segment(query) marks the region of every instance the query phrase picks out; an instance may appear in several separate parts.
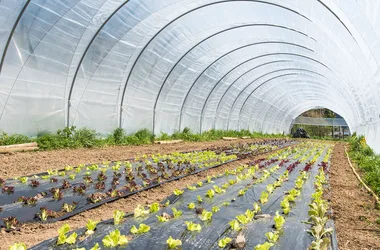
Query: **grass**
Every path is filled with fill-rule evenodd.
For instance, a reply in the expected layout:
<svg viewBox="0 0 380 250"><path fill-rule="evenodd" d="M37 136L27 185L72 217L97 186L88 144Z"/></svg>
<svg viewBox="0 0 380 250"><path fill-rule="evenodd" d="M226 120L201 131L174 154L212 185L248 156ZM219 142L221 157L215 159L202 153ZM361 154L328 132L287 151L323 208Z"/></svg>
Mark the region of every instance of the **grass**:
<svg viewBox="0 0 380 250"><path fill-rule="evenodd" d="M207 131L201 134L192 133L190 129L186 128L181 132L175 132L171 135L162 132L159 137L155 137L148 129L143 129L131 134L126 134L125 130L119 128L115 129L111 135L104 137L99 134L94 130L86 128L82 128L78 129L74 126L70 127L67 127L54 133L39 134L37 138L33 138L18 134L9 135L3 132L0 135L0 146L32 142L37 142L41 150L50 150L66 148L93 148L117 145L135 145L152 144L156 140L176 140L180 139L185 141L198 142L219 140L223 137L240 137L247 136L253 138L285 138L286 136L279 134L265 134L254 132L253 133L247 130L235 131L213 130Z"/></svg>
<svg viewBox="0 0 380 250"><path fill-rule="evenodd" d="M378 195L380 195L380 155L376 155L372 149L367 145L364 137L362 136L358 137L353 135L350 141L350 150L349 155L362 171L364 176L363 177L365 183Z"/></svg>

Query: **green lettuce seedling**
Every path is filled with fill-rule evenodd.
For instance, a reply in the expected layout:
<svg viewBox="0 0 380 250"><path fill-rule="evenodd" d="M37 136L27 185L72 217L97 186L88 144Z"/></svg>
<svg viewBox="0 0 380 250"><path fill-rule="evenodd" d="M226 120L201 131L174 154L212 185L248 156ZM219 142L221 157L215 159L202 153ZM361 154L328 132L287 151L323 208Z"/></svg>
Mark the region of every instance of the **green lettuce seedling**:
<svg viewBox="0 0 380 250"><path fill-rule="evenodd" d="M279 213L277 210L275 217L274 215L275 228L278 230L280 230L283 226L283 225L285 222L285 218L283 216L279 215Z"/></svg>
<svg viewBox="0 0 380 250"><path fill-rule="evenodd" d="M182 215L182 211L181 210L177 210L177 209L173 207L172 210L174 218L180 217Z"/></svg>
<svg viewBox="0 0 380 250"><path fill-rule="evenodd" d="M206 210L203 210L201 216L200 214L200 219L203 221L207 221L212 219L213 213Z"/></svg>
<svg viewBox="0 0 380 250"><path fill-rule="evenodd" d="M229 222L229 226L230 225L232 230L236 231L240 231L242 228L241 229L239 222L237 220L233 220Z"/></svg>
<svg viewBox="0 0 380 250"><path fill-rule="evenodd" d="M187 230L192 231L201 231L201 226L200 224L192 223L194 222L185 221L185 223L187 226Z"/></svg>
<svg viewBox="0 0 380 250"><path fill-rule="evenodd" d="M125 214L124 212L117 210L115 210L113 214L114 221L114 225L118 225L123 221Z"/></svg>
<svg viewBox="0 0 380 250"><path fill-rule="evenodd" d="M110 234L105 236L102 240L102 242L105 247L109 247L111 248L119 246L123 246L127 244L128 244L128 240L126 236L125 235L121 235L119 230L117 228L116 230L111 232Z"/></svg>
<svg viewBox="0 0 380 250"><path fill-rule="evenodd" d="M167 242L169 249L174 249L182 245L182 241L178 239L173 239L171 235L166 242Z"/></svg>
<svg viewBox="0 0 380 250"><path fill-rule="evenodd" d="M268 232L265 234L269 242L274 243L278 241L279 237L279 232L277 231L273 232Z"/></svg>
<svg viewBox="0 0 380 250"><path fill-rule="evenodd" d="M221 248L225 248L232 240L231 238L227 237L224 238L220 240L219 239L218 246Z"/></svg>
<svg viewBox="0 0 380 250"><path fill-rule="evenodd" d="M193 203L189 203L188 206L188 208L192 210L193 209L195 208L195 204Z"/></svg>
<svg viewBox="0 0 380 250"><path fill-rule="evenodd" d="M261 194L260 198L260 202L263 204L265 204L268 200L269 194L265 191L264 190Z"/></svg>
<svg viewBox="0 0 380 250"><path fill-rule="evenodd" d="M87 223L86 228L87 228L86 235L92 235L94 232L98 223L97 221L92 221L94 220L89 219Z"/></svg>
<svg viewBox="0 0 380 250"><path fill-rule="evenodd" d="M67 243L68 244L75 244L77 236L77 232L76 234L75 232L68 237L65 235L70 231L70 227L68 224L64 224L58 231L59 235L57 241L57 245L62 245Z"/></svg>
<svg viewBox="0 0 380 250"><path fill-rule="evenodd" d="M263 244L259 244L255 246L254 250L269 250L274 244L272 243L266 242Z"/></svg>
<svg viewBox="0 0 380 250"><path fill-rule="evenodd" d="M160 205L159 207L159 203L154 203L150 205L150 213L155 213L155 212L159 211Z"/></svg>
<svg viewBox="0 0 380 250"><path fill-rule="evenodd" d="M140 224L138 229L134 224L130 230L131 233L134 234L142 234L150 231L150 227L148 225L144 224Z"/></svg>
<svg viewBox="0 0 380 250"><path fill-rule="evenodd" d="M143 217L149 214L149 210L147 210L143 207L145 206L139 205L135 208L134 213L134 217L136 218Z"/></svg>
<svg viewBox="0 0 380 250"><path fill-rule="evenodd" d="M211 189L207 191L206 196L210 198L213 198L215 194L214 190L212 189Z"/></svg>
<svg viewBox="0 0 380 250"><path fill-rule="evenodd" d="M23 243L16 243L12 245L11 245L9 249L10 250L27 250L27 246Z"/></svg>
<svg viewBox="0 0 380 250"><path fill-rule="evenodd" d="M177 189L172 192L177 196L179 196L183 194L184 192L184 190L179 190Z"/></svg>

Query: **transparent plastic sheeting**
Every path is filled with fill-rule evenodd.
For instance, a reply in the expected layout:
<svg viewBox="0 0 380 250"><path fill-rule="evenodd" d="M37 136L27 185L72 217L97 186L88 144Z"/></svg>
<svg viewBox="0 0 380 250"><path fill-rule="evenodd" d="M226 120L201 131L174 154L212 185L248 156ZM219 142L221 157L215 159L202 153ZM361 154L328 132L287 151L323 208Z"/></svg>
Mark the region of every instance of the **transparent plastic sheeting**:
<svg viewBox="0 0 380 250"><path fill-rule="evenodd" d="M119 126L132 133L142 128L148 128L156 134L168 133L188 127L197 132L213 129L248 129L270 133L287 133L295 118L304 111L317 107L326 107L342 115L352 131L366 135L369 144L380 151L380 125L380 2L360 0L169 0L2 0L0 6L0 127L5 132L33 135L46 131L52 132L67 125L92 128L103 134L108 134Z"/></svg>

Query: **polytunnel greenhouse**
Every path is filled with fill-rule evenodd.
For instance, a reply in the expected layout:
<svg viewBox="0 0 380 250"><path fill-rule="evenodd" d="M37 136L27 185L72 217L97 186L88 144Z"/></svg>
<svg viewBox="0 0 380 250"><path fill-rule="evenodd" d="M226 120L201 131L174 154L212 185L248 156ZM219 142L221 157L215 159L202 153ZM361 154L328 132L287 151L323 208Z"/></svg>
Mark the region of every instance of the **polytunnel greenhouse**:
<svg viewBox="0 0 380 250"><path fill-rule="evenodd" d="M215 249L293 249L297 250L380 249L380 2L373 0L0 0L0 229L1 249Z"/></svg>

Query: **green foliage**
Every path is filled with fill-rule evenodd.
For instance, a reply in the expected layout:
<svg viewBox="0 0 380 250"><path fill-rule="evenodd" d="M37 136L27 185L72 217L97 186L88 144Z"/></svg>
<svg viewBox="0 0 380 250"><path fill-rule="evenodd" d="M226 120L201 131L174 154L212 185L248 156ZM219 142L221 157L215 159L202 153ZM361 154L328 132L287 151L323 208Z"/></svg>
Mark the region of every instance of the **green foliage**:
<svg viewBox="0 0 380 250"><path fill-rule="evenodd" d="M101 147L115 145L135 145L152 144L155 139L154 135L147 129L142 129L132 134L127 135L124 129L120 128L116 128L111 135L105 138L100 136L96 131L88 128L81 128L79 129L74 126L66 127L54 133L40 133L36 138L32 138L22 135L17 134L9 135L3 132L0 133L0 146L5 145L18 144L36 141L41 150L50 150L66 148L86 148ZM200 134L193 133L189 128L185 128L182 132L174 132L171 136L165 133L161 133L157 140L172 140L181 139L187 141L208 141L219 140L223 137L240 137L247 136L253 138L284 138L284 135L278 134L265 135L261 133L252 133L247 130L236 131L214 130L207 131Z"/></svg>
<svg viewBox="0 0 380 250"><path fill-rule="evenodd" d="M229 222L229 226L230 225L232 230L236 231L240 231L242 229L238 221L237 220L233 220Z"/></svg>
<svg viewBox="0 0 380 250"><path fill-rule="evenodd" d="M145 209L144 206L140 205L138 205L134 210L134 216L135 218L142 217L143 217L149 214L150 211Z"/></svg>
<svg viewBox="0 0 380 250"><path fill-rule="evenodd" d="M207 221L212 219L213 213L206 210L203 210L201 216L200 214L200 219L203 221Z"/></svg>
<svg viewBox="0 0 380 250"><path fill-rule="evenodd" d="M148 225L144 224L140 224L138 229L134 224L130 230L131 233L134 234L142 234L150 231L150 227Z"/></svg>
<svg viewBox="0 0 380 250"><path fill-rule="evenodd" d="M192 223L194 222L185 221L185 223L187 226L187 230L192 231L201 231L201 226L200 224Z"/></svg>
<svg viewBox="0 0 380 250"><path fill-rule="evenodd" d="M4 132L0 132L0 146L7 145L19 144L31 142L32 141L31 138L28 137L23 135L17 134L8 135L8 134Z"/></svg>
<svg viewBox="0 0 380 250"><path fill-rule="evenodd" d="M153 213L159 211L159 207L160 209L159 204L159 203L156 202L156 203L151 204L150 207L150 213Z"/></svg>
<svg viewBox="0 0 380 250"><path fill-rule="evenodd" d="M269 250L274 244L272 243L266 242L263 244L259 244L255 246L254 250Z"/></svg>
<svg viewBox="0 0 380 250"><path fill-rule="evenodd" d="M174 219L175 218L177 218L181 216L183 212L181 210L177 210L177 209L173 207L172 210Z"/></svg>
<svg viewBox="0 0 380 250"><path fill-rule="evenodd" d="M89 219L87 223L86 228L87 228L86 235L92 235L94 232L98 223L98 221L94 221L90 219Z"/></svg>
<svg viewBox="0 0 380 250"><path fill-rule="evenodd" d="M27 250L27 246L23 243L16 243L12 245L11 245L9 249L10 250Z"/></svg>
<svg viewBox="0 0 380 250"><path fill-rule="evenodd" d="M73 233L69 236L65 235L70 231L70 227L68 224L64 224L58 231L59 235L57 241L57 245L70 244L75 244L76 242L77 237L77 233Z"/></svg>
<svg viewBox="0 0 380 250"><path fill-rule="evenodd" d="M219 239L218 246L221 248L225 248L232 240L231 238L227 237L224 238L220 240Z"/></svg>
<svg viewBox="0 0 380 250"><path fill-rule="evenodd" d="M367 145L364 137L362 136L359 137L353 136L350 142L350 157L358 166L362 170L363 176L363 181L378 195L380 195L380 155L376 155L371 148Z"/></svg>
<svg viewBox="0 0 380 250"><path fill-rule="evenodd" d="M114 225L118 225L123 221L125 214L124 212L117 210L115 210L113 214L114 221Z"/></svg>
<svg viewBox="0 0 380 250"><path fill-rule="evenodd" d="M58 130L56 134L45 134L41 136L37 137L37 142L39 147L43 150L47 150L65 148L89 148L102 146L104 144L103 141L95 131L87 128L78 129L74 126L70 127L67 127L62 130Z"/></svg>
<svg viewBox="0 0 380 250"><path fill-rule="evenodd" d="M275 228L278 230L280 230L283 226L283 225L285 222L285 218L283 216L279 215L279 213L277 210L275 217L274 215Z"/></svg>
<svg viewBox="0 0 380 250"><path fill-rule="evenodd" d="M120 231L116 229L116 230L111 232L110 234L105 236L102 240L102 242L105 247L109 247L111 248L128 244L128 240L126 236L125 235L121 235Z"/></svg>
<svg viewBox="0 0 380 250"><path fill-rule="evenodd" d="M178 239L173 239L172 236L170 236L167 241L168 247L170 249L175 249L180 246L182 245L182 241Z"/></svg>

